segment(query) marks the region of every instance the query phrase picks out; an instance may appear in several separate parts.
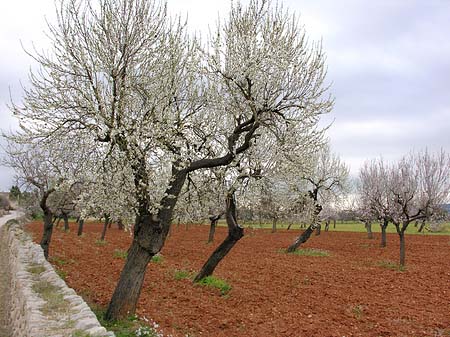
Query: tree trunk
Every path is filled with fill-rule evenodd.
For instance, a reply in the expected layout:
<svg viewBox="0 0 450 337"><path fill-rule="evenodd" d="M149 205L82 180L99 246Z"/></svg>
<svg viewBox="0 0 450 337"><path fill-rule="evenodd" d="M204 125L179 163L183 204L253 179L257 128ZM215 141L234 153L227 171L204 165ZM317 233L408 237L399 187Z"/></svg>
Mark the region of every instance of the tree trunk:
<svg viewBox="0 0 450 337"><path fill-rule="evenodd" d="M119 281L105 315L105 320L112 320L120 318L124 318L134 313L141 291L147 266L151 259L156 253L152 253L140 245L137 239L134 239L128 251L125 265L121 273Z"/></svg>
<svg viewBox="0 0 450 337"><path fill-rule="evenodd" d="M287 228L287 230L291 230L290 229L293 223L292 222L290 223L289 224Z"/></svg>
<svg viewBox="0 0 450 337"><path fill-rule="evenodd" d="M64 231L67 232L70 230L69 224L68 217L67 213L62 213L62 217L64 221Z"/></svg>
<svg viewBox="0 0 450 337"><path fill-rule="evenodd" d="M107 229L109 225L112 221L110 219L108 215L105 215L105 219L102 231L100 240L103 241L105 240L106 232Z"/></svg>
<svg viewBox="0 0 450 337"><path fill-rule="evenodd" d="M386 230L388 222L386 221L384 221L384 222L380 224L381 230L381 242L380 246L382 247L386 247L386 241L387 243L386 236Z"/></svg>
<svg viewBox="0 0 450 337"><path fill-rule="evenodd" d="M336 229L336 221L337 223L336 219L333 219L333 229Z"/></svg>
<svg viewBox="0 0 450 337"><path fill-rule="evenodd" d="M118 229L120 230L124 230L125 227L123 223L122 219L119 219L117 222Z"/></svg>
<svg viewBox="0 0 450 337"><path fill-rule="evenodd" d="M300 247L300 245L306 242L310 237L312 233L315 229L321 225L318 221L318 217L321 211L322 211L322 207L321 205L317 203L318 190L314 188L314 190L309 192L309 196L313 199L315 203L315 207L313 217L313 221L311 225L304 231L302 233L294 242L294 243L289 246L287 250L288 254L293 252Z"/></svg>
<svg viewBox="0 0 450 337"><path fill-rule="evenodd" d="M315 230L316 230L316 231L315 235L318 236L321 234L321 223L318 223Z"/></svg>
<svg viewBox="0 0 450 337"><path fill-rule="evenodd" d="M373 239L372 225L371 221L366 221L364 222L367 233L368 240L369 239Z"/></svg>
<svg viewBox="0 0 450 337"><path fill-rule="evenodd" d="M56 223L56 228L58 228L61 220L62 219L59 215L58 218L58 219Z"/></svg>
<svg viewBox="0 0 450 337"><path fill-rule="evenodd" d="M313 224L312 224L298 237L292 245L288 247L287 252L290 253L294 252L302 244L306 242L310 237L314 230L315 229Z"/></svg>
<svg viewBox="0 0 450 337"><path fill-rule="evenodd" d="M400 244L400 266L402 266L402 268L405 264L405 239L404 232L403 230L399 232Z"/></svg>
<svg viewBox="0 0 450 337"><path fill-rule="evenodd" d="M234 192L228 192L227 199L226 218L228 229L228 234L224 241L216 249L205 263L200 271L194 279L194 282L198 282L204 278L211 275L214 271L217 266L221 261L229 252L234 246L244 235L244 230L237 222L237 216L235 200L234 196Z"/></svg>
<svg viewBox="0 0 450 337"><path fill-rule="evenodd" d="M125 264L105 315L105 319L110 321L124 318L134 314L141 291L147 266L153 256L161 250L165 242L168 233L170 229L170 225L177 200L185 181L188 170L177 170L177 162L172 167L172 173L171 182L167 189L165 194L160 203L161 207L157 214L153 214L149 213L150 205L147 188L149 184L145 159L144 157L132 164L134 177L134 181L138 197L140 195L138 211L133 230L133 241L128 252Z"/></svg>
<svg viewBox="0 0 450 337"><path fill-rule="evenodd" d="M422 221L418 229L418 233L419 231L420 233L424 231L423 230L425 226L425 219L423 220Z"/></svg>
<svg viewBox="0 0 450 337"><path fill-rule="evenodd" d="M386 247L386 227L383 225L381 225L381 242L380 246L382 247Z"/></svg>
<svg viewBox="0 0 450 337"><path fill-rule="evenodd" d="M215 231L217 223L221 217L223 215L221 214L218 215L209 217L210 221L210 228L208 240L208 243L212 243L214 240Z"/></svg>
<svg viewBox="0 0 450 337"><path fill-rule="evenodd" d="M54 192L54 188L46 191L41 190L42 196L40 202L40 206L43 211L44 215L43 233L40 244L44 252L44 256L48 261L50 243L53 230L53 213L47 205L47 200L50 194Z"/></svg>
<svg viewBox="0 0 450 337"><path fill-rule="evenodd" d="M44 229L40 245L43 249L45 258L48 260L49 252L49 248L51 240L53 229L52 215L51 211L44 211Z"/></svg>
<svg viewBox="0 0 450 337"><path fill-rule="evenodd" d="M328 232L329 230L330 220L326 220L325 225L325 232Z"/></svg>
<svg viewBox="0 0 450 337"><path fill-rule="evenodd" d="M84 220L85 219L80 218L78 222L78 231L77 235L80 236L83 234Z"/></svg>
<svg viewBox="0 0 450 337"><path fill-rule="evenodd" d="M275 233L277 229L277 219L275 218L273 218L272 225L272 231L270 232Z"/></svg>

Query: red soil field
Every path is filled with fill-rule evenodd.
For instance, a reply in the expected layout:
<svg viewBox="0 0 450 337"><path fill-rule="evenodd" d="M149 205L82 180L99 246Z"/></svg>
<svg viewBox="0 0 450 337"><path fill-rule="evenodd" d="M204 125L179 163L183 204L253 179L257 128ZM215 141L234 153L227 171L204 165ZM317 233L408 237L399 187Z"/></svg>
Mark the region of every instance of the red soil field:
<svg viewBox="0 0 450 337"><path fill-rule="evenodd" d="M207 336L216 337L249 336L261 337L308 336L450 336L450 237L413 235L406 236L406 271L393 270L380 265L381 261L397 262L399 248L397 234L388 235L388 248L379 248L379 236L369 241L363 233L324 232L319 236L314 236L303 246L327 250L331 256L319 257L282 254L279 250L288 246L298 234L298 230L282 231L273 234L268 231L246 229L246 235L216 269L215 276L225 279L233 288L225 297L218 290L193 284L189 279L176 280L174 276L176 270L198 271L214 248L226 236L226 228L218 228L214 245L207 245L208 226L191 226L186 230L184 226L174 226L162 252L163 262L149 264L137 314L150 318L159 324L164 334L176 336ZM114 228L108 230L105 245L101 246L95 243L100 236L101 224L86 224L84 237L77 237L74 223L69 234L55 229L50 249L51 261L66 273L66 283L90 301L107 306L125 260L113 256L116 249L127 250L131 240L130 234ZM27 226L35 239L40 238L42 225L36 222Z"/></svg>

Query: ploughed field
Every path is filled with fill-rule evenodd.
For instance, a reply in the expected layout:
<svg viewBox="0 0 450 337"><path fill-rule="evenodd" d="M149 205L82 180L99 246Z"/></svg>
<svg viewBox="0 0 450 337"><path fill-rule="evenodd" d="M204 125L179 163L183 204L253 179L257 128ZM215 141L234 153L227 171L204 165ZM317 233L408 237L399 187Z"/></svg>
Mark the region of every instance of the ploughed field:
<svg viewBox="0 0 450 337"><path fill-rule="evenodd" d="M164 334L176 336L199 336L220 337L243 336L273 337L294 336L450 336L450 236L407 235L406 240L406 269L402 271L394 267L400 253L397 234L388 234L388 247L379 248L379 234L369 241L364 233L338 232L324 232L319 236L313 236L303 247L327 251L329 256L304 256L282 253L281 249L286 248L300 234L298 230L281 230L273 234L266 230L246 229L245 235L218 267L214 275L227 281L233 288L225 295L215 288L192 284L191 279L179 277L183 271L198 271L213 250L225 237L227 228L217 227L214 245L206 244L209 226L174 226L158 261L150 263L136 314L150 318L159 324ZM130 234L114 228L108 229L105 244L98 243L102 224L87 223L82 237L77 237L74 223L69 233L55 229L50 248L50 260L65 277L67 284L92 303L107 306L124 263L124 254L131 241ZM27 225L37 242L43 228L40 221Z"/></svg>

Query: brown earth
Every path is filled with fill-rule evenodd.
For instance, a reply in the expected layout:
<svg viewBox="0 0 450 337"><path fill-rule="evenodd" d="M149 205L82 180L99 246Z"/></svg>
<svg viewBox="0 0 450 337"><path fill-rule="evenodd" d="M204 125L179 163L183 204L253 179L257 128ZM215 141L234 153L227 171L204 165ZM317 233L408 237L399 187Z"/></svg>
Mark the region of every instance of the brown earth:
<svg viewBox="0 0 450 337"><path fill-rule="evenodd" d="M397 262L399 248L397 235L388 235L388 248L380 248L378 238L369 241L363 233L323 232L321 236L311 238L305 246L329 251L330 256L320 257L289 255L279 252L298 236L298 231L280 231L274 234L268 231L246 229L246 235L218 267L215 275L228 281L233 289L224 297L218 290L192 284L189 279L175 280L175 270L198 271L215 246L226 236L226 228L218 228L214 245L207 245L208 226L190 226L187 231L184 226L174 227L162 251L163 262L149 265L138 308L138 315L149 317L159 323L164 333L176 336L203 336L220 337L243 336L265 337L304 336L450 336L450 237L413 235L406 236L406 253L407 267L405 271L393 270L379 264L384 261ZM66 274L66 282L78 292L95 303L106 305L111 296L124 262L123 258L113 257L116 249L126 250L131 240L130 235L115 229L108 230L105 246L95 244L101 233L101 224L87 224L84 237L77 237L75 227L68 234L55 229L50 251L51 261ZM40 237L42 224L33 223L28 226L36 238Z"/></svg>

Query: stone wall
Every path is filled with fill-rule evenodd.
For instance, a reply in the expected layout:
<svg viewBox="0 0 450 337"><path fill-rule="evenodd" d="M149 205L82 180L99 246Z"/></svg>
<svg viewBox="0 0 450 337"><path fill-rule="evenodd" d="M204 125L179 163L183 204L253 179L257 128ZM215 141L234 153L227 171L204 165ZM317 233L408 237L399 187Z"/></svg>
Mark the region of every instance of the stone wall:
<svg viewBox="0 0 450 337"><path fill-rule="evenodd" d="M9 272L11 280L9 303L9 320L12 337L73 337L102 336L114 336L113 332L107 332L105 328L101 326L95 315L81 297L77 295L73 289L69 288L45 259L41 247L31 241L31 237L24 231L16 220L10 220L1 228L3 232L1 245L8 245Z"/></svg>

